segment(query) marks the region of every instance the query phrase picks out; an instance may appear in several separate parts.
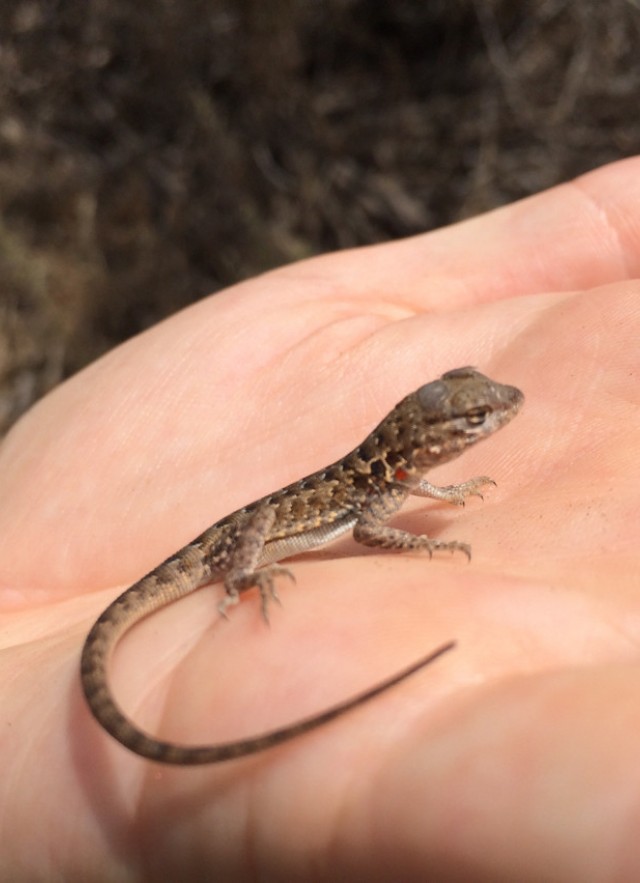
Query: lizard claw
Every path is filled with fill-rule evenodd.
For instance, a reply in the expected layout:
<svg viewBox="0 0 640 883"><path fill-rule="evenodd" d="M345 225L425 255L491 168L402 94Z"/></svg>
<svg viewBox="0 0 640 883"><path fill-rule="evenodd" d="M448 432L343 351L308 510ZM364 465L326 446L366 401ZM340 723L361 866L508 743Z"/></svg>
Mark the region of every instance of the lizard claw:
<svg viewBox="0 0 640 883"><path fill-rule="evenodd" d="M236 590L228 590L222 600L218 603L217 608L221 616L227 620L229 620L229 616L226 609L239 603L239 592Z"/></svg>
<svg viewBox="0 0 640 883"><path fill-rule="evenodd" d="M288 569L279 565L272 565L261 570L256 571L254 575L255 584L259 590L261 597L262 615L266 622L269 623L268 610L268 606L271 600L276 602L281 605L282 603L275 587L274 577L279 576L286 576L295 583L296 581L292 572Z"/></svg>
<svg viewBox="0 0 640 883"><path fill-rule="evenodd" d="M265 621L269 623L268 610L269 604L272 600L281 604L275 585L275 577L285 576L296 582L294 575L290 570L282 566L274 564L252 572L234 575L233 579L228 578L226 582L226 595L217 607L221 615L227 618L227 608L238 603L241 592L253 587L258 588L261 598L262 615Z"/></svg>

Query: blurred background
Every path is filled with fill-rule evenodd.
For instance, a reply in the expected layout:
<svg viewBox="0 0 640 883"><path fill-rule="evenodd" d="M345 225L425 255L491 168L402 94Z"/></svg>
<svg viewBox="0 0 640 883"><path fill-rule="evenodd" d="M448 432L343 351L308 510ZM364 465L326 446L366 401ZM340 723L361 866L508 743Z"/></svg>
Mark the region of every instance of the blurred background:
<svg viewBox="0 0 640 883"><path fill-rule="evenodd" d="M322 252L397 238L438 227L531 194L610 161L640 152L640 0L537 0L260 0L10 0L0 5L0 434L40 395L108 349L192 301L263 270Z"/></svg>

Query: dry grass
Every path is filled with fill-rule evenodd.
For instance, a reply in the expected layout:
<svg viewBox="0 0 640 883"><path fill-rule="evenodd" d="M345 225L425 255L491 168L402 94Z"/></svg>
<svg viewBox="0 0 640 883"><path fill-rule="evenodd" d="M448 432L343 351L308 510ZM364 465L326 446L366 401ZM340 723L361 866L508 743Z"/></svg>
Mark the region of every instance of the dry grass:
<svg viewBox="0 0 640 883"><path fill-rule="evenodd" d="M517 198L640 149L640 6L633 0L548 0L530 5L508 0L386 0L326 0L312 3L301 0L146 0L17 0L0 8L0 421L4 428L45 389L113 345L199 296L270 267L323 251L398 237L445 224Z"/></svg>

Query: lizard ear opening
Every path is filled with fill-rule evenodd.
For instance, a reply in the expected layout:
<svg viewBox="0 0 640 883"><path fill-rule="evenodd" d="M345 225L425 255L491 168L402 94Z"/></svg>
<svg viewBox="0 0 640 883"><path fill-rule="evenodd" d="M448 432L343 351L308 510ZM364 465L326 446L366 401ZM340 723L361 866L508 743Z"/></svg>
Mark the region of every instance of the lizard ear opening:
<svg viewBox="0 0 640 883"><path fill-rule="evenodd" d="M427 412L434 412L442 416L442 408L449 391L447 385L441 380L437 380L420 387L417 391L416 396L422 408Z"/></svg>

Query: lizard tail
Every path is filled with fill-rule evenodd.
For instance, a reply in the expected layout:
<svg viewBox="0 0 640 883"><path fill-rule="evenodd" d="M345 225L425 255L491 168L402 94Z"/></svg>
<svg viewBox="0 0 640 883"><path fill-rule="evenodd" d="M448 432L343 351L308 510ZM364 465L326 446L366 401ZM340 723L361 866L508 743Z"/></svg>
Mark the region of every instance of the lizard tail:
<svg viewBox="0 0 640 883"><path fill-rule="evenodd" d="M252 737L231 742L200 746L181 745L157 739L136 726L118 706L108 686L108 666L111 655L121 637L137 622L157 609L182 597L209 581L211 576L203 565L198 567L198 555L187 567L181 567L178 558L172 559L128 589L107 608L91 629L84 644L81 661L81 684L90 710L102 727L124 746L136 754L159 763L178 765L197 765L225 761L256 753L280 744L321 726L383 693L433 662L455 646L454 640L442 645L424 657L372 687L322 712L289 725Z"/></svg>

